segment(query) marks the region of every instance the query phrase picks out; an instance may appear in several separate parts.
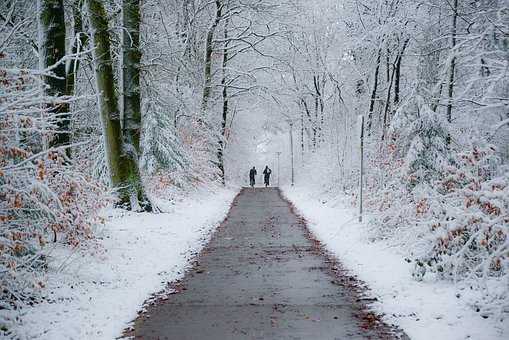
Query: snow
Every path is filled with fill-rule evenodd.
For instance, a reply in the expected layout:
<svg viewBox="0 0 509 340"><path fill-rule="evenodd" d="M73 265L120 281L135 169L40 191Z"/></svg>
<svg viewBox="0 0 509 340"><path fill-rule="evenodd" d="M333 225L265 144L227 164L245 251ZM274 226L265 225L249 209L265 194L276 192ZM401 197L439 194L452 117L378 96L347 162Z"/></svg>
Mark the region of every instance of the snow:
<svg viewBox="0 0 509 340"><path fill-rule="evenodd" d="M307 221L311 231L353 274L369 285L372 295L378 299L371 307L383 315L386 322L398 325L413 340L432 340L481 339L486 340L505 339L509 337L509 320L499 321L494 318L483 319L482 313L477 313L470 304L476 294L463 286L443 281L416 281L412 277L413 264L406 262L404 254L396 248L383 241L370 241L367 226L358 222L358 218L353 210L344 206L339 199L324 201L322 195L311 194L308 190L296 187L284 187L283 192Z"/></svg>
<svg viewBox="0 0 509 340"><path fill-rule="evenodd" d="M50 273L48 278L47 295L54 303L44 303L22 310L21 322L15 331L20 339L116 339L137 315L144 303L151 295L164 289L168 283L181 278L193 257L207 242L211 234L224 218L237 191L230 189L214 189L214 191L199 190L172 205L166 204L167 213L156 214L144 213L131 213L119 210L110 210L108 218L97 246L85 252L69 253L64 257L65 249L55 249L51 258L56 260L50 262ZM67 258L63 264L61 258Z"/></svg>

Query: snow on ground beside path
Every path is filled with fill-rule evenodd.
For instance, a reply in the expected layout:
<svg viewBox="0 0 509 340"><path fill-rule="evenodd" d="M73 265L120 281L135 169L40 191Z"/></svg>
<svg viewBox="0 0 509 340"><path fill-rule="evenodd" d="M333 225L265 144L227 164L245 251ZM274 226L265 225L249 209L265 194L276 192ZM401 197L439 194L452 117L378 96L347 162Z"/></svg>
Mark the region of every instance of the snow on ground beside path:
<svg viewBox="0 0 509 340"><path fill-rule="evenodd" d="M169 213L154 214L144 213L128 213L118 210L109 211L110 217L103 230L99 249L103 248L102 254L94 256L74 253L60 273L54 269L62 264L62 253L55 257L61 260L57 263L52 263L48 283L48 297L59 302L40 304L24 310L22 317L23 322L16 330L20 338L53 339L116 339L126 326L136 317L144 302L152 294L165 288L167 282L174 281L182 277L189 262L208 240L211 233L225 218L236 191L216 188L213 192L199 191L175 204Z"/></svg>
<svg viewBox="0 0 509 340"><path fill-rule="evenodd" d="M304 189L286 187L282 193L289 199L308 222L311 232L353 273L369 285L371 292L378 300L372 306L375 310L384 314L385 321L400 326L412 340L454 340L465 339L484 340L505 339L509 338L509 319L502 322L493 319L484 319L467 304L469 291L451 283L442 281L430 282L418 282L412 279L413 264L407 263L402 253L382 241L372 242L368 240L368 231L365 225L358 223L354 211L350 208L345 208L336 202L320 202L319 196L314 196Z"/></svg>

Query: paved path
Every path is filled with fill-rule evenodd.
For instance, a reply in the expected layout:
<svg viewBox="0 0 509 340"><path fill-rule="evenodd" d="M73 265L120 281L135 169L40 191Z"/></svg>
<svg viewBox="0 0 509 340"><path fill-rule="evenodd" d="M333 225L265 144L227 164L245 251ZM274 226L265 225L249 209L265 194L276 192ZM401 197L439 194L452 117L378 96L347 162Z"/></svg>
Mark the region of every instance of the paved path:
<svg viewBox="0 0 509 340"><path fill-rule="evenodd" d="M237 198L227 218L199 257L199 265L187 274L181 283L182 290L168 299L148 308L147 312L136 320L134 330L135 337L145 339L173 339L177 340L198 339L363 339L367 338L376 339L388 337L366 326L366 321L355 317L361 310L352 293L338 282L330 273L324 257L307 237L301 221L292 211L288 203L280 197L278 190L273 188L243 189Z"/></svg>

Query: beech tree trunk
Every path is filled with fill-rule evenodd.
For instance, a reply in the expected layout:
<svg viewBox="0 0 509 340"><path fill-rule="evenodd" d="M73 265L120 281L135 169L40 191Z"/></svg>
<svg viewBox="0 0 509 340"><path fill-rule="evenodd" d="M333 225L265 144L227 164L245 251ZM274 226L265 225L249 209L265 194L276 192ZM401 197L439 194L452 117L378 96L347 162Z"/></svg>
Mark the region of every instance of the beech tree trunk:
<svg viewBox="0 0 509 340"><path fill-rule="evenodd" d="M454 91L455 65L456 67L456 57L453 55L450 62L449 69L449 76L447 88L448 99L447 106L447 120L450 124L452 121L452 103ZM456 46L457 24L458 10L458 0L453 0L452 16L451 39L451 50L453 54L456 53L454 50ZM449 134L447 137L447 144L450 145L451 141L451 137Z"/></svg>
<svg viewBox="0 0 509 340"><path fill-rule="evenodd" d="M374 79L370 102L368 114L367 129L367 131L368 137L371 133L372 123L373 117L374 107L376 99L376 95L378 87L378 80L380 67L381 57L381 49L379 49L378 52L377 58L374 75Z"/></svg>
<svg viewBox="0 0 509 340"><path fill-rule="evenodd" d="M140 88L140 69L142 53L140 49L140 25L141 19L140 0L123 0L122 16L123 18L122 74L123 126L123 150L126 160L129 164L129 175L128 179L133 191L136 190L137 201L141 203L142 210L151 210L150 203L144 193L143 186L138 166L141 155L141 148L140 143L142 127L141 101Z"/></svg>
<svg viewBox="0 0 509 340"><path fill-rule="evenodd" d="M404 43L396 58L395 62L392 64L393 68L392 72L390 74L389 83L387 92L387 96L384 109L383 124L382 140L385 140L391 117L393 110L390 109L390 101L392 86L394 82L394 97L393 101L396 106L399 102L400 90L401 64L402 57L407 46L409 40L407 39Z"/></svg>
<svg viewBox="0 0 509 340"><path fill-rule="evenodd" d="M117 96L115 88L107 16L101 0L87 0L87 5L94 48L94 57L96 80L97 84L99 109L102 122L106 157L112 186L118 191L121 204L130 209L138 209L139 198L144 196L137 161L132 155L136 154L124 146ZM151 205L147 203L141 206L145 210L151 210Z"/></svg>
<svg viewBox="0 0 509 340"><path fill-rule="evenodd" d="M305 161L304 160L304 153L305 149L304 138L304 111L301 110L300 119L300 140L301 158L301 162Z"/></svg>
<svg viewBox="0 0 509 340"><path fill-rule="evenodd" d="M74 20L72 48L72 54L76 54L84 50L88 40L86 33L84 35L83 26L82 9L84 0L75 0L72 7L73 19ZM66 94L70 96L74 94L75 90L76 75L79 67L80 62L80 58L74 58L69 62L67 63L66 78Z"/></svg>
<svg viewBox="0 0 509 340"><path fill-rule="evenodd" d="M409 38L407 38L404 43L402 48L399 54L396 64L396 69L394 91L394 103L396 107L399 103L400 101L400 91L401 69L401 65L403 57L404 51L405 51L407 47L409 42Z"/></svg>
<svg viewBox="0 0 509 340"><path fill-rule="evenodd" d="M314 99L314 109L313 128L313 136L312 140L313 146L313 152L316 151L317 143L318 128L317 124L318 120L318 111L319 103L318 94L317 96L315 92Z"/></svg>
<svg viewBox="0 0 509 340"><path fill-rule="evenodd" d="M323 142L323 134L324 112L325 106L322 94L325 82L325 76L321 80L319 75L315 75L313 78L315 93L315 124L317 125L316 132L318 136L315 143L319 143Z"/></svg>
<svg viewBox="0 0 509 340"><path fill-rule="evenodd" d="M389 116L388 118L390 107L390 102L392 87L394 80L395 70L395 66L396 65L392 64L393 68L391 73L390 74L387 92L386 101L384 107L383 121L382 132L382 136L381 138L383 142L385 140L388 126L388 122ZM388 65L389 69L390 65Z"/></svg>
<svg viewBox="0 0 509 340"><path fill-rule="evenodd" d="M38 5L39 42L39 62L42 69L52 66L59 62L66 55L65 46L66 31L63 0L38 0L37 5ZM61 146L70 144L70 125L69 106L66 104L58 104L53 107L53 111L59 116L56 122L57 128L57 133L50 142L50 146ZM62 62L52 69L54 76L45 76L44 81L47 86L47 93L52 96L61 96L66 95L66 74L65 63ZM69 156L70 154L70 149L66 149Z"/></svg>
<svg viewBox="0 0 509 340"><path fill-rule="evenodd" d="M220 170L221 174L222 183L225 184L224 152L224 150L226 143L226 124L228 113L228 95L226 81L227 73L228 51L228 24L229 20L226 20L225 24L223 38L224 36L224 42L222 68L222 81L221 79L223 105L222 109L221 132L221 139L219 140L218 153L218 166Z"/></svg>
<svg viewBox="0 0 509 340"><path fill-rule="evenodd" d="M215 18L212 24L207 33L206 43L205 50L205 58L204 81L204 85L202 98L201 113L203 114L207 111L208 103L210 96L211 92L212 74L212 63L213 41L214 34L217 27L220 21L222 14L222 5L220 0L215 0L216 8L216 13Z"/></svg>
<svg viewBox="0 0 509 340"><path fill-rule="evenodd" d="M138 159L140 153L141 115L140 82L140 72L141 52L139 48L140 10L140 0L123 0L122 16L123 16L123 31L122 62L123 60L122 71L123 95L122 94L123 106L123 126L124 142L133 154L134 158Z"/></svg>

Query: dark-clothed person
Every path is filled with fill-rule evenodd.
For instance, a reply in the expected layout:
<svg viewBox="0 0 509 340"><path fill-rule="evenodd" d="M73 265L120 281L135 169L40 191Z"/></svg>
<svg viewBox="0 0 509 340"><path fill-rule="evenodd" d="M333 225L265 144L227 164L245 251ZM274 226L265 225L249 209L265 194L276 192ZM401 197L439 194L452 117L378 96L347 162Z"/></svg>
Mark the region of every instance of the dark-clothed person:
<svg viewBox="0 0 509 340"><path fill-rule="evenodd" d="M250 184L251 187L254 187L255 183L255 178L257 174L256 168L253 166L254 167L250 170L249 174Z"/></svg>
<svg viewBox="0 0 509 340"><path fill-rule="evenodd" d="M268 187L270 184L270 176L272 171L267 165L263 172L264 176L264 181L265 187Z"/></svg>

